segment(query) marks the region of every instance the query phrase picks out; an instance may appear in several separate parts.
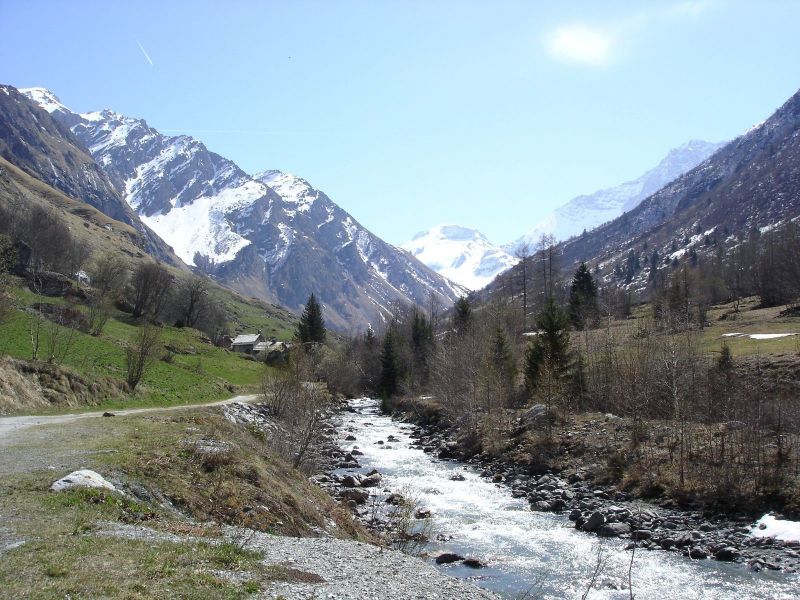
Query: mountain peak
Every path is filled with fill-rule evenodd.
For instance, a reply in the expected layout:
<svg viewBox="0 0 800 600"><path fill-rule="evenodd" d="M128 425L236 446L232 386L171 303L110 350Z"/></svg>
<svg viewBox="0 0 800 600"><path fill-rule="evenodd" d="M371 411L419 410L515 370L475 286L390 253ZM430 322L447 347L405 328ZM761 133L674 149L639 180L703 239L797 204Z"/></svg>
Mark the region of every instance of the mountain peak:
<svg viewBox="0 0 800 600"><path fill-rule="evenodd" d="M33 87L29 88L20 88L19 92L23 94L32 100L42 108L50 113L58 111L71 112L59 99L53 92L43 87Z"/></svg>
<svg viewBox="0 0 800 600"><path fill-rule="evenodd" d="M277 170L267 170L253 175L254 179L266 185L282 197L285 202L297 205L295 208L301 212L307 212L318 197L318 192L305 180L292 174Z"/></svg>
<svg viewBox="0 0 800 600"><path fill-rule="evenodd" d="M440 224L417 234L409 241L400 246L435 271L451 280L471 290L476 290L485 286L500 273L511 267L516 261L512 256L494 245L478 230L454 224Z"/></svg>

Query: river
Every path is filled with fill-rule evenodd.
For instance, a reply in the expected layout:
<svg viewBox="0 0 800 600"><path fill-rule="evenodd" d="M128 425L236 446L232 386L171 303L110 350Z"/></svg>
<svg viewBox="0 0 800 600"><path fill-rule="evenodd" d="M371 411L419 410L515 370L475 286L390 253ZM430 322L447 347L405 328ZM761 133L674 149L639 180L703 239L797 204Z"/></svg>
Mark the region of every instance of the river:
<svg viewBox="0 0 800 600"><path fill-rule="evenodd" d="M358 457L363 474L375 468L385 477L379 490L411 491L422 507L432 510L433 534L424 551L433 554L446 551L480 559L488 566L477 570L459 564L443 565L441 569L452 576L471 580L477 585L509 598L545 598L549 599L580 598L587 589L598 561L598 552L602 552L603 566L588 599L629 599L628 574L631 552L624 550L627 540L603 539L577 531L565 515L532 512L525 498L513 498L508 488L485 480L473 469L454 461L439 460L417 448L411 448L413 427L382 414L378 400L358 399L350 402L356 412L342 412L338 417L339 445L348 450L355 446L364 454ZM764 571L756 573L741 565L708 560L691 560L674 552L636 550L631 573L633 592L638 600L675 598L698 599L749 598L794 599L800 597L800 576ZM464 481L451 480L454 474L463 474ZM344 440L351 434L356 437L356 442ZM391 434L399 441L385 442Z"/></svg>

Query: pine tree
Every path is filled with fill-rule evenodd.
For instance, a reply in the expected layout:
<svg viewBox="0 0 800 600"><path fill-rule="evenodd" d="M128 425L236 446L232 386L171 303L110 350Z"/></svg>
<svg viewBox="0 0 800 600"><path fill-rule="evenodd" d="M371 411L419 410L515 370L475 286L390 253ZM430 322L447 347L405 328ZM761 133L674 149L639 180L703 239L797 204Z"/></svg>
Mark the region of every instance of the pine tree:
<svg viewBox="0 0 800 600"><path fill-rule="evenodd" d="M499 327L495 330L495 335L491 345L490 358L493 368L506 380L512 385L516 370L508 341L505 331Z"/></svg>
<svg viewBox="0 0 800 600"><path fill-rule="evenodd" d="M395 326L390 326L385 335L383 343L383 348L380 360L381 368L380 379L378 385L378 391L380 396L385 399L389 398L396 394L399 387L400 374L398 353L396 346L397 341L396 338L397 334Z"/></svg>
<svg viewBox="0 0 800 600"><path fill-rule="evenodd" d="M456 332L460 335L464 334L467 330L470 324L471 318L471 306L469 301L465 296L461 296L455 303L453 317L453 326Z"/></svg>
<svg viewBox="0 0 800 600"><path fill-rule="evenodd" d="M433 328L431 323L420 310L415 309L412 319L411 337L415 376L415 382L421 385L427 383L429 376L429 360L434 341Z"/></svg>
<svg viewBox="0 0 800 600"><path fill-rule="evenodd" d="M324 343L326 336L326 330L321 307L312 292L307 302L297 326L296 337L301 344L320 344Z"/></svg>
<svg viewBox="0 0 800 600"><path fill-rule="evenodd" d="M374 331L370 323L368 326L365 335L365 343L368 349L372 349L374 347L376 340Z"/></svg>
<svg viewBox="0 0 800 600"><path fill-rule="evenodd" d="M585 263L581 263L575 274L570 288L569 307L569 317L572 324L576 329L581 329L587 322L595 319L598 313L597 302L597 288L594 279Z"/></svg>
<svg viewBox="0 0 800 600"><path fill-rule="evenodd" d="M541 376L545 372L551 377L558 380L563 380L569 373L571 366L571 355L569 347L569 320L566 313L556 303L551 296L546 302L544 307L537 317L536 322L538 334L531 343L526 351L524 368L526 385L530 392L534 392L539 384Z"/></svg>

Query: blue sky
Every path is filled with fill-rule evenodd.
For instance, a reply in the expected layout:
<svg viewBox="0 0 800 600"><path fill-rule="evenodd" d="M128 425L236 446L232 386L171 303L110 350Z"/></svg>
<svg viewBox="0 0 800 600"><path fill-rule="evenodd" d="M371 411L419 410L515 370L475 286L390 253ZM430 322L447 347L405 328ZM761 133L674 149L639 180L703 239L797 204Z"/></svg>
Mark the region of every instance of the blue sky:
<svg viewBox="0 0 800 600"><path fill-rule="evenodd" d="M159 2L0 1L0 82L23 87L38 85L52 89L68 107L81 112L108 107L141 118L166 133L190 133L249 172L276 167L303 176L385 240L399 244L429 226L448 221L478 228L499 244L518 237L550 209L575 196L636 177L656 163L671 148L694 138L716 141L731 138L766 117L800 87L800 1L679 0L660 2L409 1Z"/></svg>

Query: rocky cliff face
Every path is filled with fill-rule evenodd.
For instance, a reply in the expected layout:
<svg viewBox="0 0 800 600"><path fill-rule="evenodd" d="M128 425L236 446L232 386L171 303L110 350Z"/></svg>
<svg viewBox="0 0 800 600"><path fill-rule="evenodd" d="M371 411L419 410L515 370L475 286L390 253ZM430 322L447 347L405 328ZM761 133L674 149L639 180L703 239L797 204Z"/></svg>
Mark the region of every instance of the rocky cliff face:
<svg viewBox="0 0 800 600"><path fill-rule="evenodd" d="M442 277L405 252L390 245L373 235L320 191L298 177L277 171L266 171L252 177L232 162L208 150L202 143L188 136L166 137L142 121L107 110L82 114L67 110L49 91L37 89L25 92L78 137L141 219L174 247L181 259L240 291L299 311L312 291L322 301L329 324L342 331L359 330L389 317L395 302L428 305L431 296L441 305L449 305L466 290Z"/></svg>

